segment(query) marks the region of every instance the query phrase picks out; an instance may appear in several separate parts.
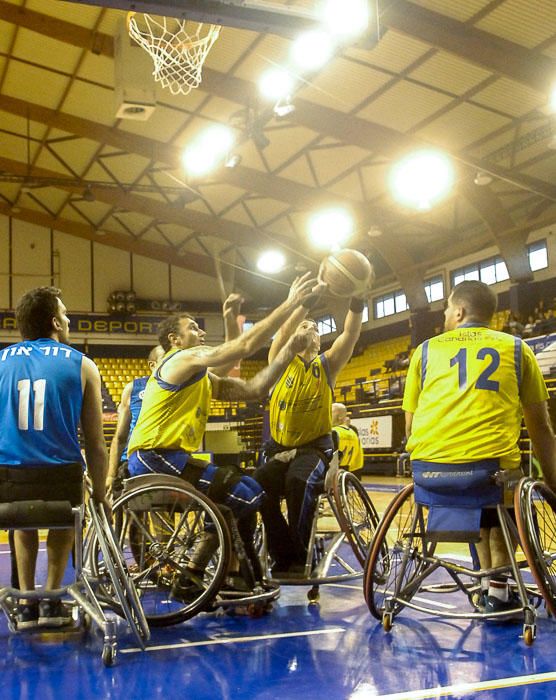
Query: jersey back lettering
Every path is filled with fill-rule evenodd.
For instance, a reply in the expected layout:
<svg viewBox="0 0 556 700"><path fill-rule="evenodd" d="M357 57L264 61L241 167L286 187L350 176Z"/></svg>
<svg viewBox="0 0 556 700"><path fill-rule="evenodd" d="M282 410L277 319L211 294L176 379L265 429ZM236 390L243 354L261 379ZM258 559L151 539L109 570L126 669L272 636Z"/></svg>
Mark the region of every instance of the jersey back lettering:
<svg viewBox="0 0 556 700"><path fill-rule="evenodd" d="M418 347L411 361L404 394L403 409L414 414L411 432L407 445L413 459L436 462L457 463L499 457L501 466L508 468L518 466L520 461L519 439L522 419L521 402L525 405L545 400L547 396L546 388L532 351L521 339L477 325L464 325L432 338Z"/></svg>

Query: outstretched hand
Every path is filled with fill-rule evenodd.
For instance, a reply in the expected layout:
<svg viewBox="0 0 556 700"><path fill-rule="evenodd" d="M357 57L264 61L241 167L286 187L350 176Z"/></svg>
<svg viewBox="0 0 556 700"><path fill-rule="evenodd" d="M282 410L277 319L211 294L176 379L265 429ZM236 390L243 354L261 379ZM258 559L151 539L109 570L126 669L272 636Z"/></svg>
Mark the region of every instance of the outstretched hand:
<svg viewBox="0 0 556 700"><path fill-rule="evenodd" d="M242 295L238 293L230 293L226 299L223 304L223 316L233 315L233 317L237 317L240 312L242 303L244 302Z"/></svg>
<svg viewBox="0 0 556 700"><path fill-rule="evenodd" d="M290 346L295 354L301 353L308 348L315 333L315 329L312 327L304 327L297 329L290 339Z"/></svg>
<svg viewBox="0 0 556 700"><path fill-rule="evenodd" d="M295 279L292 284L287 298L294 301L300 306L310 295L314 295L318 298L323 293L327 285L317 280L317 278L311 276L311 272L306 272L304 275Z"/></svg>

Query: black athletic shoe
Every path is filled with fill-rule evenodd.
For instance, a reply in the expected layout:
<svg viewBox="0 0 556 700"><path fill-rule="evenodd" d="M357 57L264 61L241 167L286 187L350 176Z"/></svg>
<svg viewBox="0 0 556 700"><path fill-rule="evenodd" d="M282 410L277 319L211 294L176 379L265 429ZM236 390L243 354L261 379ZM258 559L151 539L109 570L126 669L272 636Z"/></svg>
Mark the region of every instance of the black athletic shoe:
<svg viewBox="0 0 556 700"><path fill-rule="evenodd" d="M206 590L202 580L203 572L186 571L178 576L173 583L171 590L171 597L182 602L190 603L197 599Z"/></svg>
<svg viewBox="0 0 556 700"><path fill-rule="evenodd" d="M504 620L519 619L523 618L522 604L519 597L513 592L511 592L508 601L502 601L494 596L488 595L485 602L484 611L486 614L507 612L508 616L503 618Z"/></svg>
<svg viewBox="0 0 556 700"><path fill-rule="evenodd" d="M17 625L17 629L30 629L38 627L39 609L38 601L34 601L26 604L21 603L16 606L15 617Z"/></svg>
<svg viewBox="0 0 556 700"><path fill-rule="evenodd" d="M43 600L39 602L38 613L38 625L46 627L61 627L71 624L72 620L71 610L67 608L61 600Z"/></svg>

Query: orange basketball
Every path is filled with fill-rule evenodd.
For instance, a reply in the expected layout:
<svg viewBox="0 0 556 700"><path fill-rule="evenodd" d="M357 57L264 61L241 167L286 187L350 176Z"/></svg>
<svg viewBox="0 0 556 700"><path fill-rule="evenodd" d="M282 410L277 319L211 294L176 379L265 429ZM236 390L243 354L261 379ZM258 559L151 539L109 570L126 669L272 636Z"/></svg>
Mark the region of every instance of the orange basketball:
<svg viewBox="0 0 556 700"><path fill-rule="evenodd" d="M328 290L334 295L340 297L362 296L370 289L374 276L372 265L362 253L352 249L343 249L331 254L322 261L319 271L319 279L328 285Z"/></svg>

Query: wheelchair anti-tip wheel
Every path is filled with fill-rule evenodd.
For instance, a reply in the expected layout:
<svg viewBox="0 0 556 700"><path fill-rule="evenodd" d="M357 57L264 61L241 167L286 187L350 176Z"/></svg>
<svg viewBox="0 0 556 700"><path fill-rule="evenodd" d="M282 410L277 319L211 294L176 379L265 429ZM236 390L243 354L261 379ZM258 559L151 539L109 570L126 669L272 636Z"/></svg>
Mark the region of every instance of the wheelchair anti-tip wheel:
<svg viewBox="0 0 556 700"><path fill-rule="evenodd" d="M229 529L220 511L209 499L185 482L177 478L154 475L143 477L136 477L137 481L113 505L113 515L118 528L117 537L130 575L135 584L148 622L153 626L165 626L182 622L208 608L221 587L227 572L232 549ZM103 578L105 566L99 546L93 546L91 550L91 569L96 576ZM192 569L202 569L203 573L190 574ZM106 593L111 594L108 581ZM184 587L184 579L189 584Z"/></svg>
<svg viewBox="0 0 556 700"><path fill-rule="evenodd" d="M370 544L378 526L379 518L375 508L363 485L355 475L345 470L340 470L333 486L333 491L340 526L352 548L355 555L362 567L365 563L369 552Z"/></svg>
<svg viewBox="0 0 556 700"><path fill-rule="evenodd" d="M411 582L421 571L423 564L423 534L426 528L427 509L418 507L414 500L412 483L401 491L387 507L371 545L369 556L365 567L364 584L365 599L372 615L379 620L384 621L385 603L387 597L393 595L396 590L403 590L404 595L408 596L417 591L411 591ZM386 612L393 617L404 607L400 602L390 603Z"/></svg>
<svg viewBox="0 0 556 700"><path fill-rule="evenodd" d="M517 523L521 542L530 570L545 601L547 610L556 618L556 494L544 483L523 478L514 494L514 501Z"/></svg>

